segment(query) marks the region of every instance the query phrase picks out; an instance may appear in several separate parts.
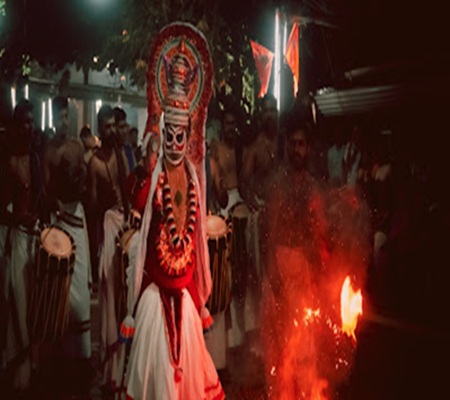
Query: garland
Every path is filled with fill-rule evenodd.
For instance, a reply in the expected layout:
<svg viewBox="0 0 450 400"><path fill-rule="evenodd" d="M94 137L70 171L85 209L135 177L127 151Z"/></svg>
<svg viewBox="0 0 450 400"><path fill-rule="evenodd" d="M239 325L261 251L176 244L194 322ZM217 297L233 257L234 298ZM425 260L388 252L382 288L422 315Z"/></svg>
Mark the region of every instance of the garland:
<svg viewBox="0 0 450 400"><path fill-rule="evenodd" d="M168 181L167 175L164 171L159 178L162 185L163 225L160 230L160 234L156 241L157 256L161 266L168 276L181 276L185 273L187 268L191 261L191 257L193 250L193 241L196 224L197 202L197 196L194 181L190 179L188 185L188 194L187 199L188 211L186 219L186 224L181 232L177 232L176 228L170 185Z"/></svg>

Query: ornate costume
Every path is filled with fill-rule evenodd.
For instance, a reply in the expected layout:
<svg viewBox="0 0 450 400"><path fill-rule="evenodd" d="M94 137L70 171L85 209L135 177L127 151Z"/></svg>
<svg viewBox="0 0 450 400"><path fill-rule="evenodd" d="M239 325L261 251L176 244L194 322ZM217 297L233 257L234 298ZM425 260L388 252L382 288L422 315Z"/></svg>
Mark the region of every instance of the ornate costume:
<svg viewBox="0 0 450 400"><path fill-rule="evenodd" d="M158 161L146 185L142 185L142 190L149 190L147 198L136 250L130 256L130 267L128 271L128 314L121 328L121 336L126 339L134 335L125 378L127 396L136 399L223 399L224 394L213 363L204 343L203 328L208 327L211 319L205 305L211 291L211 282L208 251L205 232L205 210L203 153L206 107L211 93L212 77L212 66L204 37L192 25L176 23L168 26L161 31L153 44L149 66L149 129L155 129L153 122L158 119L159 111L164 111L162 132L163 154ZM188 130L190 126L192 133L188 141ZM165 75L167 80L160 80Z"/></svg>

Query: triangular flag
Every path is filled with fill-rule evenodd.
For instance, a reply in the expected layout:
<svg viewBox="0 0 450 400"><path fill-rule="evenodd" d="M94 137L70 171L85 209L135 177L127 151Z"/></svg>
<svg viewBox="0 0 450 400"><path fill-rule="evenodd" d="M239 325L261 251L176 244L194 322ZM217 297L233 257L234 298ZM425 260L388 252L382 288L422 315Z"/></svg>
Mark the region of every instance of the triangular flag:
<svg viewBox="0 0 450 400"><path fill-rule="evenodd" d="M272 64L274 55L271 51L255 42L250 39L250 43L252 48L253 55L260 80L261 86L258 96L260 98L264 96L267 93L269 81L271 73Z"/></svg>
<svg viewBox="0 0 450 400"><path fill-rule="evenodd" d="M290 68L293 74L294 82L294 96L296 96L298 91L299 81L299 64L300 60L299 53L299 35L298 24L294 23L289 37L286 49L285 58L286 56L286 62Z"/></svg>

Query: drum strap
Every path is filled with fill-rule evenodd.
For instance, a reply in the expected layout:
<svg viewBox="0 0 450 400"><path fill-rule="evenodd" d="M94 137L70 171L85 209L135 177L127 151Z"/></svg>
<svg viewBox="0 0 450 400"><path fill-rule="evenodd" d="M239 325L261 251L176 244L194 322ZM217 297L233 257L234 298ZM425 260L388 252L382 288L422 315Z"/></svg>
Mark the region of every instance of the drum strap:
<svg viewBox="0 0 450 400"><path fill-rule="evenodd" d="M84 226L83 219L77 216L67 212L63 212L65 213L61 213L58 217L58 219L64 222L73 227L78 228L83 228Z"/></svg>

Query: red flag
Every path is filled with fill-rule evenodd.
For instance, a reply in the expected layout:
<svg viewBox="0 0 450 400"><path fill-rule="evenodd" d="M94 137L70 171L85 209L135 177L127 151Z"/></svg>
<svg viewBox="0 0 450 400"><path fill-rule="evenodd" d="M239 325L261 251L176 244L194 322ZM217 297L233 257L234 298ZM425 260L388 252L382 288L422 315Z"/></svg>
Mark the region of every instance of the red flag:
<svg viewBox="0 0 450 400"><path fill-rule="evenodd" d="M260 80L261 86L258 97L263 97L267 93L269 81L271 73L272 64L274 55L271 51L255 42L250 39L250 43L252 48L253 55Z"/></svg>
<svg viewBox="0 0 450 400"><path fill-rule="evenodd" d="M293 74L294 82L294 95L295 97L298 91L299 79L299 63L300 59L299 54L299 35L298 24L294 22L288 41L286 48L285 57L286 57L286 61L291 70Z"/></svg>

